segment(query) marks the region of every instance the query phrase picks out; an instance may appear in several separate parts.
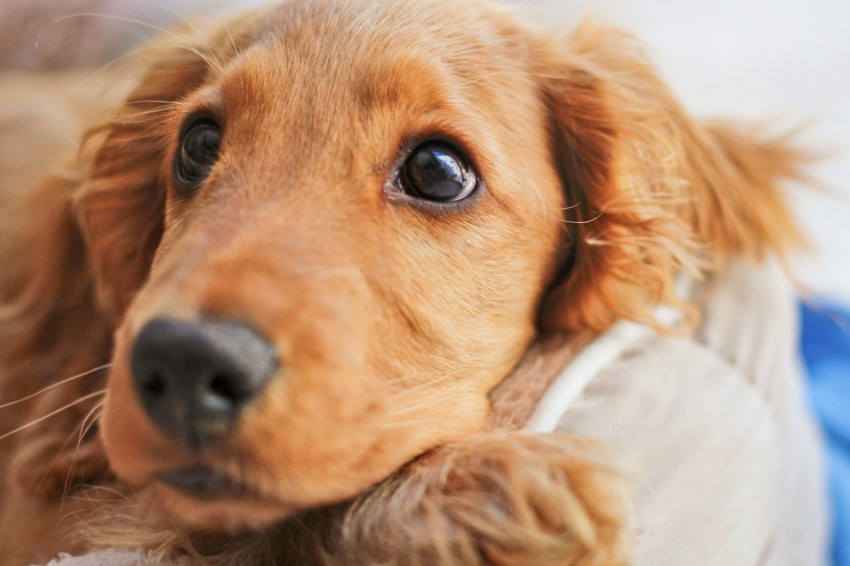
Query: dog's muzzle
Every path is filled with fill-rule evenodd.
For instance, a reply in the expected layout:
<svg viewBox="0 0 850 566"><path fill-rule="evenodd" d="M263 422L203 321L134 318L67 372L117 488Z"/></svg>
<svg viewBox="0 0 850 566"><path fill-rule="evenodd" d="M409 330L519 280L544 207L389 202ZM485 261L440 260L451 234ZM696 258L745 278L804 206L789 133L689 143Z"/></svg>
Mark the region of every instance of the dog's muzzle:
<svg viewBox="0 0 850 566"><path fill-rule="evenodd" d="M187 321L158 318L147 323L137 336L132 351L131 368L137 394L142 405L154 423L162 429L178 437L195 451L210 442L221 438L233 427L242 409L260 394L278 366L276 349L271 343L253 329L239 322L222 320Z"/></svg>

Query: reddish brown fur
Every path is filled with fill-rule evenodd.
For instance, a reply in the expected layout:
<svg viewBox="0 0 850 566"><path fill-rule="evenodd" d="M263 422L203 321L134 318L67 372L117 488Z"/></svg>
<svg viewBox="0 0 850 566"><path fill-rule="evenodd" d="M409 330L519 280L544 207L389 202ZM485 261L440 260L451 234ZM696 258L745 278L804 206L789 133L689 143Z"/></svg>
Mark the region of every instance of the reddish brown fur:
<svg viewBox="0 0 850 566"><path fill-rule="evenodd" d="M601 331L623 317L658 325L650 313L659 302L690 310L674 293L677 275L717 273L730 257L782 253L799 238L776 182L796 174L799 156L780 141L760 141L729 126L700 126L683 112L626 35L586 24L565 39L548 36L483 3L290 1L212 30L186 34L182 45L150 47L152 62L126 99L89 135L68 173L3 204L0 351L2 399L16 398L112 359L100 431L86 438L82 451L66 441L94 405L96 397L0 445L17 463L5 483L4 520L29 497L54 498L67 481L103 480L101 439L117 477L165 518L146 525L147 512L100 536L103 543L157 547L165 554L193 548L215 564L295 560L306 555L347 564L405 559L405 563L618 563L627 556L627 519L621 482L597 451L568 436L509 432L494 426L528 413L503 399L521 399L515 381L489 398L537 337L554 332ZM193 454L152 425L135 399L126 357L142 324L162 314L192 320L203 313L246 320L275 342L285 367L221 448ZM469 152L487 186L477 197L451 211L418 207L386 184L405 146L433 134L452 139ZM199 110L217 113L226 125L221 158L201 192L190 200L174 194L170 168L182 121ZM155 474L202 463L246 483L255 497L201 503L155 481ZM102 371L2 415L4 427L43 415L103 386ZM59 512L48 505L27 529L49 531ZM2 544L23 556L34 551L4 529ZM111 502L108 522L114 528L120 503Z"/></svg>

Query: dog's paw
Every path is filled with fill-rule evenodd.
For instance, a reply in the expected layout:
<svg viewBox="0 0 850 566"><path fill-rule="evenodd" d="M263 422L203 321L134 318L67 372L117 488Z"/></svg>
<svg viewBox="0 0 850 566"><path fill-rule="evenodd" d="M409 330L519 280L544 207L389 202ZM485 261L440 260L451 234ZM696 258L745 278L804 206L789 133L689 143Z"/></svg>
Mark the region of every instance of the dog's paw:
<svg viewBox="0 0 850 566"><path fill-rule="evenodd" d="M517 432L492 432L466 438L441 448L419 460L352 505L327 550L327 562L351 564L488 564L507 565L552 564L608 565L626 562L627 516L626 491L622 477L610 467L589 443L563 433L537 435Z"/></svg>

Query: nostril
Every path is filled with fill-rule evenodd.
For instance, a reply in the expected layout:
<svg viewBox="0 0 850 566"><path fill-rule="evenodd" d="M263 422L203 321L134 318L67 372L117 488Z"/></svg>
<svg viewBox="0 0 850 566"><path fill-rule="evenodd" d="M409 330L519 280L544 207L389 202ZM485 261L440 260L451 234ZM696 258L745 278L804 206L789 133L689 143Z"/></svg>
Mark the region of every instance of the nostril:
<svg viewBox="0 0 850 566"><path fill-rule="evenodd" d="M231 403L237 405L250 396L240 389L237 385L238 380L228 375L219 373L214 375L209 385L209 391L215 396Z"/></svg>
<svg viewBox="0 0 850 566"><path fill-rule="evenodd" d="M167 382L159 372L155 370L151 370L138 378L138 386L143 394L153 397L160 397L166 394L167 386Z"/></svg>

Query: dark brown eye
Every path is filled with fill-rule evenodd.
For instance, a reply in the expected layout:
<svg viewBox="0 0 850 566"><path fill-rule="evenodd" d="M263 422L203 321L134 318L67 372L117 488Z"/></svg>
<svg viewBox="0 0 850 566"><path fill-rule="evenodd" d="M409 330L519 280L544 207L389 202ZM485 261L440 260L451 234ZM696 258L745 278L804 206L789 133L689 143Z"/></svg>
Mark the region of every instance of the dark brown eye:
<svg viewBox="0 0 850 566"><path fill-rule="evenodd" d="M214 119L204 116L195 119L185 128L180 141L180 147L175 162L175 175L178 182L187 190L195 190L208 175L218 157L221 133L219 125Z"/></svg>
<svg viewBox="0 0 850 566"><path fill-rule="evenodd" d="M415 148L403 165L400 177L401 188L406 193L415 197L438 202L456 202L468 197L476 190L478 183L477 177L467 157L457 148L445 142L427 142Z"/></svg>

